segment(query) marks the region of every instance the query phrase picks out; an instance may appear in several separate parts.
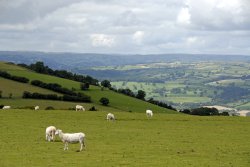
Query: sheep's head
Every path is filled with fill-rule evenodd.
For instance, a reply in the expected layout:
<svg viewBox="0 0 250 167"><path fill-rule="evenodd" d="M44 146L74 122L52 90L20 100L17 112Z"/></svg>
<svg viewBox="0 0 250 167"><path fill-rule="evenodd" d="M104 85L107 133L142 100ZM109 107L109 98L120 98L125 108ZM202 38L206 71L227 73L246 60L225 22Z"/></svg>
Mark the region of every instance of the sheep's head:
<svg viewBox="0 0 250 167"><path fill-rule="evenodd" d="M57 129L55 133L55 135L57 135L63 132L61 131L63 130Z"/></svg>

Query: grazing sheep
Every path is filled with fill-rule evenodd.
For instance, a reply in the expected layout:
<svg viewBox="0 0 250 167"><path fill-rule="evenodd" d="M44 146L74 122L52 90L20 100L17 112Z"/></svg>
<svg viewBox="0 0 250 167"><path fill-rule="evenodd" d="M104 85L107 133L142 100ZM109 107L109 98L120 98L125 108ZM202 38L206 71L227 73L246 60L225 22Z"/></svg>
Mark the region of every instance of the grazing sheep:
<svg viewBox="0 0 250 167"><path fill-rule="evenodd" d="M152 117L153 115L153 114L152 110L146 110L146 116L148 117Z"/></svg>
<svg viewBox="0 0 250 167"><path fill-rule="evenodd" d="M107 116L107 120L115 120L115 118L114 114L110 113L108 113Z"/></svg>
<svg viewBox="0 0 250 167"><path fill-rule="evenodd" d="M85 148L84 137L85 139L85 134L81 132L77 133L63 133L62 130L58 129L56 132L56 135L57 133L64 144L64 150L68 150L68 143L78 143L79 141L80 145L80 151L82 151L84 145Z"/></svg>
<svg viewBox="0 0 250 167"><path fill-rule="evenodd" d="M77 110L81 111L80 110L85 111L85 108L84 107L80 105L76 105L76 111L79 111Z"/></svg>
<svg viewBox="0 0 250 167"><path fill-rule="evenodd" d="M35 108L35 110L39 110L39 106L35 106L34 110Z"/></svg>
<svg viewBox="0 0 250 167"><path fill-rule="evenodd" d="M3 109L10 109L12 107L10 106L3 106L2 110Z"/></svg>
<svg viewBox="0 0 250 167"><path fill-rule="evenodd" d="M46 134L45 132L46 136L46 140L50 142L51 140L55 141L55 137L56 127L54 126L50 126L46 128Z"/></svg>

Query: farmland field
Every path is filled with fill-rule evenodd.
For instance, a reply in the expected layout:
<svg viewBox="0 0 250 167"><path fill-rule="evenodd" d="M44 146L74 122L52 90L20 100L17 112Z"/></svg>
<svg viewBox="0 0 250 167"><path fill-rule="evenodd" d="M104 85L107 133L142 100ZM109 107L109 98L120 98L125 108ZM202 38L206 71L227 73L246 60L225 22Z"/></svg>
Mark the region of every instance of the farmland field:
<svg viewBox="0 0 250 167"><path fill-rule="evenodd" d="M155 114L152 119L147 119L144 113L114 112L117 120L113 122L109 122L105 120L106 112L80 112L60 110L49 111L41 110L37 111L29 110L0 110L0 115L1 119L0 124L1 128L0 145L0 167L31 166L136 166L162 166L181 167L185 166L196 167L206 166L221 167L245 167L250 166L250 118L234 117L203 117L172 114ZM45 142L45 128L50 125L54 125L66 132L76 132L83 131L86 135L86 149L81 152L77 152L79 149L79 144L70 144L68 152L63 150L63 144L57 136L56 142Z"/></svg>
<svg viewBox="0 0 250 167"><path fill-rule="evenodd" d="M98 74L99 72L112 80L112 86L118 89L121 88L128 88L135 92L139 90L145 90L148 98L152 98L169 103L179 109L181 104L186 108L193 108L208 105L223 105L233 107L240 109L243 104L247 101L249 102L250 90L250 82L249 78L250 74L249 70L250 68L249 63L243 62L233 62L227 63L220 62L200 61L202 62L186 63L177 62L167 63L137 64L133 66L131 65L120 66L110 67L98 67L93 68L93 74ZM245 105L246 110L250 108L248 107ZM237 103L237 106L232 104Z"/></svg>
<svg viewBox="0 0 250 167"><path fill-rule="evenodd" d="M87 109L93 106L103 111L109 110L113 111L117 111L144 112L149 108L156 112L160 112L177 113L177 112L148 103L141 100L120 94L107 89L101 90L101 87L91 85L87 91L80 91L80 83L78 82L62 78L37 73L15 65L5 63L0 61L0 70L6 71L12 75L20 76L28 78L30 81L35 80L41 80L46 83L57 83L69 89L73 89L76 91L81 92L91 97L92 103L84 103L84 106L87 106ZM27 91L43 93L50 93L57 94L57 93L44 89L27 84L21 83L6 79L0 77L0 89L2 92L3 98L0 98L0 105L10 105L16 108L22 108L28 106L33 106L39 104L39 100L25 100L21 98L23 91ZM41 103L43 109L49 106L53 106L57 109L66 109L74 107L76 103L64 103L59 101L55 101L55 104L52 102L42 100ZM103 107L99 101L100 97L108 97L110 103L108 107ZM12 98L8 98L9 94L13 94Z"/></svg>

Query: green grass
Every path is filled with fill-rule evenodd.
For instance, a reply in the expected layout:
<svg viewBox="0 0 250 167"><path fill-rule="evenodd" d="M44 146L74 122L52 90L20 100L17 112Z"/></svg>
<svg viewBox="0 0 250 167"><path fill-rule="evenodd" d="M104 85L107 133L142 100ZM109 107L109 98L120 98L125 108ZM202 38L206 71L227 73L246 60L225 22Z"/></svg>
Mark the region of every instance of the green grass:
<svg viewBox="0 0 250 167"><path fill-rule="evenodd" d="M100 87L94 86L90 86L90 89L86 91L80 91L80 83L75 81L65 79L47 75L37 73L17 66L4 63L0 61L0 69L8 72L13 75L25 77L31 80L29 81L36 80L40 80L47 83L57 83L65 87L70 89L74 88L74 89L87 95L91 96L92 103L88 104L88 103L83 106L95 106L102 109L103 108L110 110L130 111L135 112L145 112L146 109L150 109L156 112L160 112L177 113L177 112L156 106L138 99L123 95L106 89L103 92ZM8 95L10 92L14 95L18 94L20 96L21 92L28 89L29 90L34 87L28 84L23 84L9 80L0 79L1 86L0 90L2 90L4 95ZM23 99L19 98L15 98L15 102L11 101L11 99L0 99L0 104L12 104L17 107L25 107L25 105L32 106L34 102L28 103L32 101L23 102ZM101 106L99 101L101 97L107 97L110 101L109 108ZM9 83L14 84L21 85L24 87L17 86L18 89L12 89L9 87ZM38 92L45 94L49 92L48 90L39 88L39 90L36 86ZM65 108L59 104L63 103L57 103L50 106L55 106L57 109ZM1 82L2 80L4 80L6 83ZM39 105L39 102L35 105ZM44 104L42 101L42 105Z"/></svg>
<svg viewBox="0 0 250 167"><path fill-rule="evenodd" d="M157 100L162 101L172 102L177 103L201 103L210 102L211 100L211 98L204 96L205 97L200 97L199 94L194 94L194 92L192 91L186 91L186 94L175 94L171 93L171 90L175 88L184 88L185 86L184 84L176 82L160 83L156 83L136 82L123 82L119 81L121 82L112 82L112 85L115 85L117 89L118 88L128 88L135 92L141 89L146 91L148 96L146 97L152 97ZM161 94L155 91L160 90L161 92L165 92L164 95Z"/></svg>
<svg viewBox="0 0 250 167"><path fill-rule="evenodd" d="M0 77L0 89L2 92L2 97L8 98L10 93L12 93L12 97L17 98L21 98L23 94L24 90L27 91L32 92L36 92L46 94L55 94L60 95L62 94L58 93L48 90L44 89L31 85L24 83L22 83L18 82L3 78Z"/></svg>
<svg viewBox="0 0 250 167"><path fill-rule="evenodd" d="M210 98L206 97L187 97L183 96L179 97L177 96L175 97L171 96L173 97L169 96L171 97L166 97L168 101L170 101L180 103L201 103L210 102L211 100Z"/></svg>
<svg viewBox="0 0 250 167"><path fill-rule="evenodd" d="M114 112L117 119L115 122L107 122L105 119L107 112L72 112L60 110L50 111L38 110L40 111L24 110L0 110L0 115L1 119L0 124L1 128L0 139L0 167L43 166L94 166L98 167L103 166L142 166L146 167L159 166L184 167L188 166L195 167L232 167L246 167L250 166L250 118L234 117L204 117L170 114L155 114L152 119L147 119L144 113ZM63 150L63 143L59 141L58 136L56 142L45 142L45 128L50 125L54 125L66 132L84 132L86 135L86 150L80 152L76 152L79 148L79 144L70 144L68 152Z"/></svg>

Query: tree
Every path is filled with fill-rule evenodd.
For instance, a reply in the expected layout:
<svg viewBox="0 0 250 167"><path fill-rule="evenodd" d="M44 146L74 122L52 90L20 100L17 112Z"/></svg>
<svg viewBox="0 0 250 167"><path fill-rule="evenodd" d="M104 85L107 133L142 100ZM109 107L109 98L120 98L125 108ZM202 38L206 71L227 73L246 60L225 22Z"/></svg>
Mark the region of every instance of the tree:
<svg viewBox="0 0 250 167"><path fill-rule="evenodd" d="M98 101L102 103L102 105L103 105L107 106L109 103L109 99L105 97L103 97Z"/></svg>
<svg viewBox="0 0 250 167"><path fill-rule="evenodd" d="M137 92L136 98L144 100L146 95L145 91L141 90L138 90L138 94Z"/></svg>
<svg viewBox="0 0 250 167"><path fill-rule="evenodd" d="M80 88L81 86L81 90L85 90L89 89L89 83L81 83Z"/></svg>
<svg viewBox="0 0 250 167"><path fill-rule="evenodd" d="M108 88L112 87L111 86L110 81L106 80L104 80L101 82L101 86Z"/></svg>
<svg viewBox="0 0 250 167"><path fill-rule="evenodd" d="M32 70L33 70L39 73L44 73L46 68L44 65L44 63L40 61L39 61L34 64L32 64L30 65Z"/></svg>

